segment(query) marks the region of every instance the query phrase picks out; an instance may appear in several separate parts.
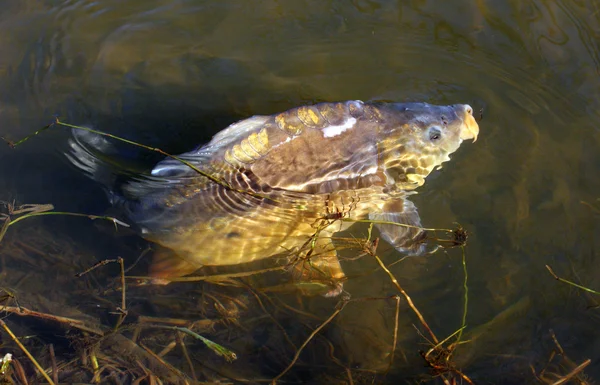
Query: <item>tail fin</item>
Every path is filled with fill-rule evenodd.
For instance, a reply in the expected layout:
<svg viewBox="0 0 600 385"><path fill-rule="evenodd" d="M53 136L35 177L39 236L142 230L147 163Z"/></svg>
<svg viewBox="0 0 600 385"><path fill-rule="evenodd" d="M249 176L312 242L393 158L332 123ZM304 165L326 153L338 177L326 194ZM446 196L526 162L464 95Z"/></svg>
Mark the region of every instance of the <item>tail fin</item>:
<svg viewBox="0 0 600 385"><path fill-rule="evenodd" d="M124 151L120 151L114 143L105 137L91 132L77 129L73 129L71 133L72 134L68 141L69 149L64 154L73 165L85 173L88 177L102 185L111 203L115 204L124 199L121 195L120 190L120 184L123 180L134 176L144 172L144 167L136 163L131 156L127 157Z"/></svg>

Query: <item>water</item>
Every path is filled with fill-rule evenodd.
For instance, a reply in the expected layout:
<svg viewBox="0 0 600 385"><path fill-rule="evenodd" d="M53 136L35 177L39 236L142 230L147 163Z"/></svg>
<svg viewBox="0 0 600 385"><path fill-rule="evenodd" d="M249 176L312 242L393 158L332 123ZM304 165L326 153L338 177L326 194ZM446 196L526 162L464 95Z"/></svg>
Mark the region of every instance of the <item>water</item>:
<svg viewBox="0 0 600 385"><path fill-rule="evenodd" d="M56 114L70 123L87 125L177 153L201 143L233 121L256 114L268 114L306 103L352 99L381 99L438 103L467 103L483 111L479 141L464 144L442 171L431 175L415 200L425 226L447 228L458 222L471 234L466 252L469 288L465 338L472 341L458 348L454 360L475 383L537 383L529 365L541 371L555 348L549 329L553 330L566 355L577 364L593 359L584 372L593 379L599 379L596 297L554 280L544 266L548 263L557 274L592 288L600 288L597 260L600 198L599 64L600 1L361 1L343 2L303 1L251 2L223 1L5 1L0 16L0 135L15 140L50 123ZM110 327L114 320L106 313L118 305L119 293L93 297L85 289L101 289L119 270L111 266L84 282L71 275L100 260L121 255L131 264L146 244L138 238L76 217L31 218L11 227L3 243L4 285L16 289L23 306L64 316L89 317ZM274 323L261 310L248 290L205 285L180 284L165 288L129 288L130 321L143 314L194 320L205 317L190 309L201 308L207 292L246 301L238 320L245 329L219 324L218 332L205 334L238 351L236 364L225 364L204 347L188 339L191 358L206 372L241 379L272 378L290 363L294 353ZM332 377L348 382L347 365L355 383L372 380L373 374L356 368L385 370L394 330L395 299L351 302L322 334L308 344L305 353L284 379L326 384ZM99 187L68 165L62 156L69 133L56 127L14 149L0 146L1 199L29 203L53 203L57 210L101 214L109 207ZM440 339L460 328L463 311L463 270L459 248L421 260L406 261L391 268ZM405 381L428 373L417 351L428 347L411 325L419 322L402 299L395 365L386 377L379 375L375 383ZM318 320L266 307L298 347L334 309L334 300L314 299L303 304ZM390 296L397 293L386 275L381 272L351 279L346 285L353 298ZM19 332L41 334L40 326L13 316L9 325ZM189 369L180 351L171 351L168 360L190 375ZM372 260L363 264L348 263L347 269L361 272L378 267ZM131 154L150 163L160 158L132 149ZM53 340L65 361L74 350ZM152 346L156 352L174 338L166 334ZM343 364L337 366L329 353L327 339ZM399 257L388 251L384 259L389 264ZM279 298L300 307L292 295Z"/></svg>

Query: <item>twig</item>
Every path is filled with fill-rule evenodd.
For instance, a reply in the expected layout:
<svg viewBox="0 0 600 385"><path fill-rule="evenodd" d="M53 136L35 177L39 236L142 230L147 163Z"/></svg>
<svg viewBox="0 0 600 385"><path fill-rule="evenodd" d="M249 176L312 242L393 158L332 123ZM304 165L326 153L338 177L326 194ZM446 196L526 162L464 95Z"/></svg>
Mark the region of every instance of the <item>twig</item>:
<svg viewBox="0 0 600 385"><path fill-rule="evenodd" d="M82 272L75 274L75 277L79 278L89 273L99 267L106 265L110 263L115 263L119 262L118 259L105 259L95 264Z"/></svg>
<svg viewBox="0 0 600 385"><path fill-rule="evenodd" d="M38 312L24 307L0 306L0 311L3 311L15 314L21 316L31 316L43 319L54 321L59 323L66 324L71 327L72 327L101 336L104 336L104 332L98 327L88 326L82 321L70 318L44 313Z"/></svg>
<svg viewBox="0 0 600 385"><path fill-rule="evenodd" d="M564 357L566 357L566 355L555 334L553 330L551 328L549 331L552 339L558 349L559 354L563 356Z"/></svg>
<svg viewBox="0 0 600 385"><path fill-rule="evenodd" d="M313 331L300 347L297 351L291 363L278 375L272 380L271 384L275 385L279 379L283 376L294 366L300 355L303 350L312 339L316 335L340 313L348 303L347 301L341 303L341 306L326 320L318 327Z"/></svg>
<svg viewBox="0 0 600 385"><path fill-rule="evenodd" d="M48 375L45 371L36 360L19 340L13 333L4 321L0 319L0 324L13 340L25 354L43 376L50 385L55 385L55 383Z"/></svg>

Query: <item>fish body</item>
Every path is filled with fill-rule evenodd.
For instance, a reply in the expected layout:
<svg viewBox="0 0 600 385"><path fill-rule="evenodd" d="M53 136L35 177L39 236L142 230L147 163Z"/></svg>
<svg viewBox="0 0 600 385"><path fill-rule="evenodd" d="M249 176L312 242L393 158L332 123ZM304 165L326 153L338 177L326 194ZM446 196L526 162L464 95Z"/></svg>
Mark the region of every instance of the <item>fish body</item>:
<svg viewBox="0 0 600 385"><path fill-rule="evenodd" d="M477 140L479 128L468 105L437 106L425 103L392 103L347 101L303 106L269 116L254 116L231 125L214 136L210 142L192 151L159 162L148 175L123 186L119 204L127 220L136 225L143 237L172 251L176 257L157 257L151 274L159 277L187 274L205 265L234 265L271 257L292 250L302 250L309 242L320 250L318 257L313 258L312 265L327 273L324 279L332 283L331 296L339 293L344 275L330 240L331 235L352 225L352 220L368 219L402 223L421 228L417 210L407 198L424 183L430 172L441 165L467 139ZM378 223L382 237L403 253L419 254L423 250L421 229ZM71 144L75 154L71 156L75 163L92 174L97 173L97 163L85 158L94 155L84 148L91 142L74 137ZM344 217L345 221L340 225L319 228L319 223ZM300 273L304 278L316 275Z"/></svg>

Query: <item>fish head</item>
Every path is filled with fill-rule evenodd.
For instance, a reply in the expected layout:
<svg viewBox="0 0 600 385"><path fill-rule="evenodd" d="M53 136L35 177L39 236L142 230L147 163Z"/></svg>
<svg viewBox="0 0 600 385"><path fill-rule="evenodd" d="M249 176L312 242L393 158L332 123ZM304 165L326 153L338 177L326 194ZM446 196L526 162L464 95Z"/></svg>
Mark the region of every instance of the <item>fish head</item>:
<svg viewBox="0 0 600 385"><path fill-rule="evenodd" d="M378 154L380 165L387 179L386 184L401 190L410 190L423 185L427 176L436 168L440 169L442 163L450 160L450 155L456 151L464 140L471 139L475 141L479 133L479 127L473 116L473 108L466 104L459 104L443 106L433 105L426 103L387 103L379 106L378 110L381 117L381 123L378 135Z"/></svg>

